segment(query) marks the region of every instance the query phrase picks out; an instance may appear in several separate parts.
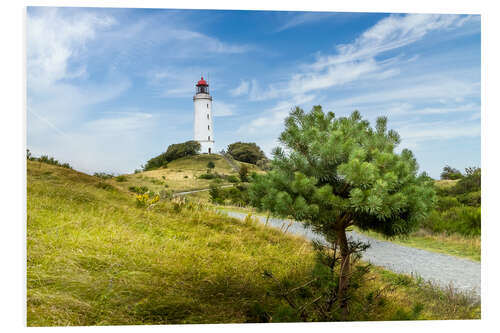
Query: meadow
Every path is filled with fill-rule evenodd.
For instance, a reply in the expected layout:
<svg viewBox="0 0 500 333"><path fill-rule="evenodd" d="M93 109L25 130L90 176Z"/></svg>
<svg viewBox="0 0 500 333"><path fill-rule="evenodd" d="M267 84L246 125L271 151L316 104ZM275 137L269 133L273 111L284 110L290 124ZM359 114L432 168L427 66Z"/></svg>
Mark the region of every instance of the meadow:
<svg viewBox="0 0 500 333"><path fill-rule="evenodd" d="M300 286L311 277L315 264L315 255L310 243L304 240L261 225L250 218L242 221L219 214L215 208L195 199L163 200L147 208L137 207L134 194L114 179L102 179L59 166L27 160L27 314L28 326L105 325L261 322L303 321L277 291L284 286ZM450 290L442 290L423 281L374 267L367 283L357 290L358 306L351 311L349 320L461 319L480 318L480 305L477 300ZM272 272L273 279L267 278L265 272Z"/></svg>

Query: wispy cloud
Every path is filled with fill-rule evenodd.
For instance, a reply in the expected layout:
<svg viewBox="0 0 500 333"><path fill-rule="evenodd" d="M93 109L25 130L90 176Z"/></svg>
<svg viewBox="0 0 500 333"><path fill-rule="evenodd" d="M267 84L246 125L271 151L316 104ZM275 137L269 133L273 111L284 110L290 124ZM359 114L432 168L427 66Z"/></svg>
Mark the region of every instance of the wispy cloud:
<svg viewBox="0 0 500 333"><path fill-rule="evenodd" d="M235 114L235 110L236 106L235 104L228 104L216 99L216 100L213 101L213 112L214 116L219 117L231 116Z"/></svg>
<svg viewBox="0 0 500 333"><path fill-rule="evenodd" d="M57 8L45 8L40 10L35 14L28 14L27 27L27 72L30 85L49 85L59 80L81 77L87 73L84 65L72 66L71 59L84 53L87 42L95 38L97 32L111 26L116 23L112 16L102 14L84 13L80 15L62 15Z"/></svg>
<svg viewBox="0 0 500 333"><path fill-rule="evenodd" d="M338 18L339 13L333 13L325 12L321 13L315 12L307 12L303 13L289 13L288 17L285 18L286 22L276 29L276 32L280 32L286 30L302 25L321 21L326 19L330 19L337 16Z"/></svg>
<svg viewBox="0 0 500 333"><path fill-rule="evenodd" d="M235 88L231 90L230 91L231 95L234 96L238 96L245 95L249 93L249 87L250 85L248 81L242 80L241 80L239 85Z"/></svg>
<svg viewBox="0 0 500 333"><path fill-rule="evenodd" d="M445 32L450 33L478 19L474 16L452 15L390 15L362 33L351 43L337 46L336 53L329 55L319 55L314 62L301 64L297 72L284 82L274 82L261 89L255 80L250 83L248 98L252 100L279 99L274 107L269 109L241 128L252 133L276 133L282 126L284 120L292 106L298 105L303 107L311 104L313 96L315 104L322 100L325 109L348 114L355 109L360 109L369 119L386 113L401 120L396 127L406 139L404 143L411 147L417 147L420 142L428 140L444 140L462 137L476 137L480 135L480 126L477 121L473 123L429 122L424 117L446 114L476 114L481 111L479 104L472 100L480 95L480 83L477 77L468 72L458 75L457 69L440 70L435 73L426 72L411 76L401 72L412 66L418 68L419 55L415 53L409 57L393 52L423 39L434 32ZM266 144L275 141L275 134L269 134ZM414 120L402 120L410 115Z"/></svg>

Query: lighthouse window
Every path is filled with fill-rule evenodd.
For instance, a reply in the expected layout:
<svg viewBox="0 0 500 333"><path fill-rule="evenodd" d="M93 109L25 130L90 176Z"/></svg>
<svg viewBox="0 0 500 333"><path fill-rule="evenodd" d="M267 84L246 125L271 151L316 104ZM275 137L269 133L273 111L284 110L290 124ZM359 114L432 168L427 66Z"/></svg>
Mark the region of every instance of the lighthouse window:
<svg viewBox="0 0 500 333"><path fill-rule="evenodd" d="M210 125L208 125L208 130L210 130Z"/></svg>
<svg viewBox="0 0 500 333"><path fill-rule="evenodd" d="M210 141L210 136L208 136L208 141Z"/></svg>
<svg viewBox="0 0 500 333"><path fill-rule="evenodd" d="M207 114L207 119L209 119L209 114Z"/></svg>
<svg viewBox="0 0 500 333"><path fill-rule="evenodd" d="M207 108L209 108L209 104L207 102Z"/></svg>

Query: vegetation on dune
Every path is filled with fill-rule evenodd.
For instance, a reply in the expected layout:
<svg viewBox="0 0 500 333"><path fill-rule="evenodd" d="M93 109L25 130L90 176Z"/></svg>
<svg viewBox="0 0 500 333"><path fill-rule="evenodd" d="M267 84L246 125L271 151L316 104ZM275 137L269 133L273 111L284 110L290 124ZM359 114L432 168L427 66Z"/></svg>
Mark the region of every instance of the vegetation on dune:
<svg viewBox="0 0 500 333"><path fill-rule="evenodd" d="M191 140L183 143L175 144L170 145L165 152L159 155L148 160L144 167L144 171L152 170L158 168L162 167L166 167L168 163L172 161L183 157L195 155L199 153L201 149L201 145L196 141Z"/></svg>
<svg viewBox="0 0 500 333"><path fill-rule="evenodd" d="M472 167L466 169L465 174L457 181L451 184L444 185L440 183L436 184L438 199L436 210L424 221L423 226L426 229L435 233L457 233L464 236L480 236L481 232L481 169Z"/></svg>
<svg viewBox="0 0 500 333"><path fill-rule="evenodd" d="M286 150L275 148L272 169L267 175L256 176L250 188L251 203L259 209L270 211L280 216L287 217L303 222L325 237L329 246L314 244L318 254L318 276L328 276L329 285L319 296L315 304L324 320L329 320L336 316L336 307L342 308L344 318L348 318L348 310L353 307L354 293L367 269L354 264L367 245L347 240L346 229L354 225L362 229L375 230L389 236L407 234L416 229L432 208L435 200L435 194L431 179L425 174L417 175L418 165L410 150L404 149L400 155L393 151L401 140L394 130L387 130L385 117L379 117L373 130L356 110L348 117L337 118L330 112L325 114L320 106L315 106L309 114L296 107L285 121L285 129L278 138Z"/></svg>
<svg viewBox="0 0 500 333"><path fill-rule="evenodd" d="M267 166L267 158L264 153L259 146L252 142L253 143L239 142L239 141L229 145L227 148L227 153L232 156L235 160L252 164L257 165L255 164L259 164L262 166Z"/></svg>
<svg viewBox="0 0 500 333"><path fill-rule="evenodd" d="M274 322L313 320L318 318L308 305L299 310L283 299L286 295L293 304L299 304L321 289L330 280L320 280L304 285L316 276L317 262L311 245L303 240L260 225L250 217L242 222L220 214L208 206L185 199L160 200L146 206L136 206L134 196L114 185L120 184L49 164L28 161L27 180L27 326L106 325L205 323ZM369 272L372 283L363 285L355 293L358 306L352 309L348 320L451 319L479 318L481 309L477 302L413 282L411 278L376 269Z"/></svg>
<svg viewBox="0 0 500 333"><path fill-rule="evenodd" d="M68 164L70 163L61 163L53 157L49 157L48 155L41 155L41 156L37 158L38 157L33 156L29 149L27 149L27 160L32 161L36 161L47 164L54 165L70 169L72 169L72 167Z"/></svg>
<svg viewBox="0 0 500 333"><path fill-rule="evenodd" d="M162 168L126 175L126 181L122 182L118 182L116 177L109 179L113 185L125 190L136 188L146 187L150 190L158 193L162 190L175 192L179 192L209 188L211 183L220 181L222 185L227 185L238 181L238 177L229 164L222 156L213 154L201 154L181 158L171 161L168 168ZM214 163L214 168L206 168L209 162ZM207 173L208 169L211 172Z"/></svg>

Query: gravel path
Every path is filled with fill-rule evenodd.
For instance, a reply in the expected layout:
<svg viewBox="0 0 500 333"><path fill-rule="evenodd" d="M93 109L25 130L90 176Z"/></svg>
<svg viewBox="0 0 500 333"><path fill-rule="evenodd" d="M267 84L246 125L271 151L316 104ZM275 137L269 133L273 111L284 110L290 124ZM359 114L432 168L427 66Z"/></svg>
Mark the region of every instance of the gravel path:
<svg viewBox="0 0 500 333"><path fill-rule="evenodd" d="M403 246L386 241L378 240L353 231L349 233L349 238L371 244L363 255L363 260L382 267L397 273L411 274L433 282L443 287L451 286L462 292L469 292L480 296L480 278L481 272L480 263L469 260L410 247ZM302 235L307 239L324 241L323 237L306 228L300 223L274 218L270 218L268 224L294 234ZM227 214L232 217L243 219L247 214L231 211L227 212ZM266 218L258 215L253 216L261 221L259 222L265 223Z"/></svg>

